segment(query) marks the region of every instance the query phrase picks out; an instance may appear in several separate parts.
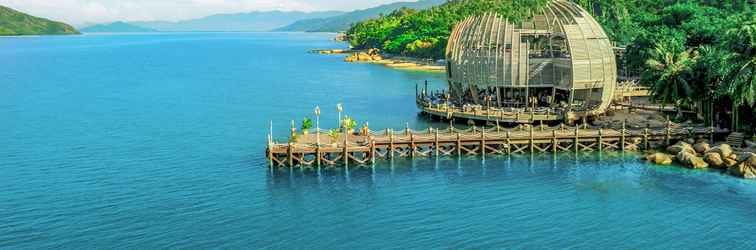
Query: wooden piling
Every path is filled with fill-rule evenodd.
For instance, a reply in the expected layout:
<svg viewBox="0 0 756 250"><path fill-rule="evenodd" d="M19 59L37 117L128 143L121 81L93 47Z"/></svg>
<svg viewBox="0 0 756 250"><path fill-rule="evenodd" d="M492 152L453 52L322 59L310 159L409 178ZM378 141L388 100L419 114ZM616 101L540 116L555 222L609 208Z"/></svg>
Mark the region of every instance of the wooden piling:
<svg viewBox="0 0 756 250"><path fill-rule="evenodd" d="M579 134L579 125L576 125L574 133L574 149L575 153L578 153L580 149Z"/></svg>
<svg viewBox="0 0 756 250"><path fill-rule="evenodd" d="M411 156L413 160L416 156L416 146L414 138L414 134L412 133L410 133L410 144Z"/></svg>
<svg viewBox="0 0 756 250"><path fill-rule="evenodd" d="M374 140L371 135L370 137L368 137L370 144L370 154L371 164L375 164L375 152L376 154L375 140Z"/></svg>
<svg viewBox="0 0 756 250"><path fill-rule="evenodd" d="M317 167L321 167L321 146L322 145L318 144L316 146L316 163Z"/></svg>
<svg viewBox="0 0 756 250"><path fill-rule="evenodd" d="M292 142L288 142L287 153L287 159L289 167L293 167L293 146Z"/></svg>
<svg viewBox="0 0 756 250"><path fill-rule="evenodd" d="M648 127L644 129L643 134L643 138L644 150L648 150L650 146L649 145L649 131Z"/></svg>
<svg viewBox="0 0 756 250"><path fill-rule="evenodd" d="M389 147L388 157L391 159L395 158L394 157L394 137L393 130L392 132L390 128L388 131L389 132L389 136L390 140Z"/></svg>
<svg viewBox="0 0 756 250"><path fill-rule="evenodd" d="M345 131L344 141L343 148L343 158L344 166L347 167L348 167L349 158L348 143L348 132Z"/></svg>
<svg viewBox="0 0 756 250"><path fill-rule="evenodd" d="M272 135L268 135L268 145L267 152L268 156L269 164L270 167L274 167L273 156L273 150Z"/></svg>
<svg viewBox="0 0 756 250"><path fill-rule="evenodd" d="M531 154L535 153L534 152L534 130L532 125L530 126L529 135L529 149Z"/></svg>
<svg viewBox="0 0 756 250"><path fill-rule="evenodd" d="M481 154L483 158L485 158L486 150L485 130L485 126L482 130L481 128L481 138L480 142Z"/></svg>
<svg viewBox="0 0 756 250"><path fill-rule="evenodd" d="M621 136L620 134L621 151L624 152L625 152L626 145L625 144L626 124L626 120L623 120L622 125L621 132L620 130Z"/></svg>
<svg viewBox="0 0 756 250"><path fill-rule="evenodd" d="M438 157L439 155L439 146L440 148L439 139L439 132L436 128L434 138L434 149L435 157Z"/></svg>
<svg viewBox="0 0 756 250"><path fill-rule="evenodd" d="M456 134L456 145L457 155L460 156L462 155L461 146L462 148L460 134L458 131Z"/></svg>
<svg viewBox="0 0 756 250"><path fill-rule="evenodd" d="M603 150L603 143L602 128L599 128L598 133L598 137L597 142L598 140L598 148L599 152L602 152Z"/></svg>
<svg viewBox="0 0 756 250"><path fill-rule="evenodd" d="M506 131L506 150L508 155L511 154L511 133L510 131Z"/></svg>
<svg viewBox="0 0 756 250"><path fill-rule="evenodd" d="M553 153L557 153L558 151L558 142L556 132L556 130L553 130L552 133L552 151Z"/></svg>

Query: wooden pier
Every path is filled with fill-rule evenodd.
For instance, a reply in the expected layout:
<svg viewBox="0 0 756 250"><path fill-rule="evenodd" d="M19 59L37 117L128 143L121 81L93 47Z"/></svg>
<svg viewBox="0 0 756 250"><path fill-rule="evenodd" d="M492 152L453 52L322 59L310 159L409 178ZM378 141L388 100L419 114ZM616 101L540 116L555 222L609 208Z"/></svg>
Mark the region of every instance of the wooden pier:
<svg viewBox="0 0 756 250"><path fill-rule="evenodd" d="M653 145L668 144L678 140L690 138L710 138L728 131L711 128L699 127L682 128L674 126L669 121L664 128L626 129L624 124L621 129L610 129L571 127L522 126L508 129L498 126L487 128L474 127L462 130L451 127L443 129L429 128L423 131L415 131L408 128L398 131L388 129L381 131L371 131L364 135L342 134L337 139L322 133L313 133L306 135L299 135L297 142L277 143L268 135L267 155L270 166L287 167L327 166L371 165L377 160L405 157L478 156L520 154L569 152L613 151L620 152L650 149Z"/></svg>

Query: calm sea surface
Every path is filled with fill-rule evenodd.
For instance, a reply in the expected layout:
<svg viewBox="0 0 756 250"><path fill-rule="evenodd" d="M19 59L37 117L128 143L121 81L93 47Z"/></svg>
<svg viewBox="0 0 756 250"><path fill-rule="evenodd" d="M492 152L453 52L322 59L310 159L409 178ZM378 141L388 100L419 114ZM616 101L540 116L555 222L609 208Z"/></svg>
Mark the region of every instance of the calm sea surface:
<svg viewBox="0 0 756 250"><path fill-rule="evenodd" d="M342 63L342 56L324 56L305 53L311 48L342 48L327 34L241 33L162 34L11 38L0 39L0 249L39 248L146 248L297 248L320 249L492 248L749 249L756 249L756 183L730 177L714 172L651 166L637 161L635 155L542 155L506 158L447 158L380 162L373 168L294 170L271 170L265 165L264 144L271 120L277 137L284 138L291 120L311 116L314 105L322 106L322 127L332 127L337 123L336 102L344 102L345 113L376 128L409 126L420 129L429 126L414 108L415 85L429 79L435 88L443 87L444 75L392 70L378 65Z"/></svg>

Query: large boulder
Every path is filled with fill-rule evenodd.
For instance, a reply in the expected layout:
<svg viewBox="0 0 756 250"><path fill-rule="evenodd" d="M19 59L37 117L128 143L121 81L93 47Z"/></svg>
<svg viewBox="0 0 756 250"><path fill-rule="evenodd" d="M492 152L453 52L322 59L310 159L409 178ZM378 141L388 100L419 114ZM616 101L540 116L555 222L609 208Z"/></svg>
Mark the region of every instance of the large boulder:
<svg viewBox="0 0 756 250"><path fill-rule="evenodd" d="M693 153L686 151L680 151L676 156L677 159L680 163L689 168L698 169L707 168L708 164L702 159L698 157Z"/></svg>
<svg viewBox="0 0 756 250"><path fill-rule="evenodd" d="M708 153L712 152L720 154L720 156L722 159L729 158L733 153L733 151L730 145L726 144L722 144L713 148L706 153Z"/></svg>
<svg viewBox="0 0 756 250"><path fill-rule="evenodd" d="M704 160L713 168L721 169L723 168L727 168L724 161L721 157L720 154L711 152L706 154L705 153Z"/></svg>
<svg viewBox="0 0 756 250"><path fill-rule="evenodd" d="M650 154L649 154L645 157L647 161L654 163L658 165L671 165L673 161L673 156L667 154L661 153L652 153Z"/></svg>
<svg viewBox="0 0 756 250"><path fill-rule="evenodd" d="M748 159L732 167L728 168L728 172L732 175L744 178L751 179L756 179L756 155L751 153Z"/></svg>
<svg viewBox="0 0 756 250"><path fill-rule="evenodd" d="M693 147L695 151L699 154L703 154L710 150L711 148L709 144L705 142L698 142L700 143L696 143Z"/></svg>
<svg viewBox="0 0 756 250"><path fill-rule="evenodd" d="M696 154L696 150L689 144L681 141L671 146L667 147L667 151L672 154L676 155L684 151L690 153L694 155Z"/></svg>

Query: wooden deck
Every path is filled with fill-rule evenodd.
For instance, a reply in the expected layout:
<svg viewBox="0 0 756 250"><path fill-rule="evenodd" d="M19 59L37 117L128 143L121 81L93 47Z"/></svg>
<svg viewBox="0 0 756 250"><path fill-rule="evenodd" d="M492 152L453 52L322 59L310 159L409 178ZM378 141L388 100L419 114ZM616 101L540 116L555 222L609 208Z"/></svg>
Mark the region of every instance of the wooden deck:
<svg viewBox="0 0 756 250"><path fill-rule="evenodd" d="M460 107L441 104L431 104L425 96L418 95L416 98L417 107L424 113L443 118L450 118L467 119L480 121L525 124L529 124L541 121L549 122L556 121L561 121L565 119L565 113L548 109L520 109L517 111L506 109L502 109L483 107L471 107L464 109Z"/></svg>
<svg viewBox="0 0 756 250"><path fill-rule="evenodd" d="M668 144L673 141L692 137L711 138L716 134L724 133L728 131L702 127L680 128L669 123L665 128L649 128L636 130L620 129L600 129L573 127L537 127L506 129L498 126L489 128L473 128L462 130L453 128L439 129L430 128L424 131L415 131L408 129L399 132L390 130L373 131L366 135L341 135L337 140L327 135L314 133L300 137L297 142L276 143L269 135L267 153L270 166L280 166L285 167L335 165L349 166L350 164L369 165L380 159L389 159L397 157L430 157L474 155L478 156L495 155L593 151L635 151L645 149L650 149L652 145L661 143ZM317 143L319 136L320 144Z"/></svg>

